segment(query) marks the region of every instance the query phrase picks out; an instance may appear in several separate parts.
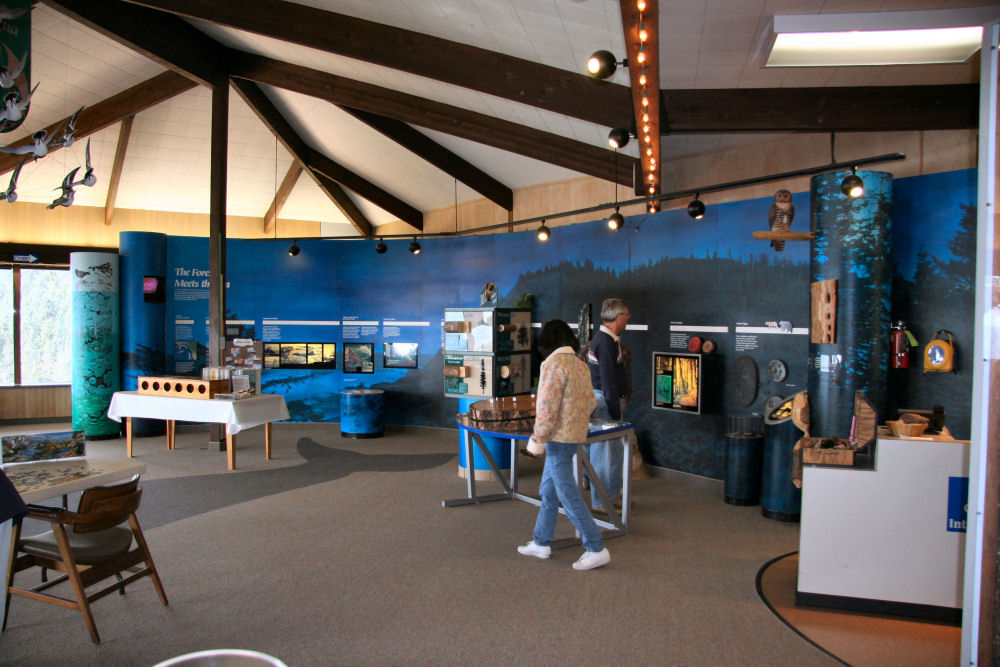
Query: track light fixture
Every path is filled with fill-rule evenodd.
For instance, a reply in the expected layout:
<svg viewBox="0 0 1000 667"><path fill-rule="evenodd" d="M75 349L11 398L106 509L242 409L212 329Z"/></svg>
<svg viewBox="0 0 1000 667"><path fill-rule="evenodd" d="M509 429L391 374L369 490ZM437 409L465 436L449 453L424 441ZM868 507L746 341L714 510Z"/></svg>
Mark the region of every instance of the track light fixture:
<svg viewBox="0 0 1000 667"><path fill-rule="evenodd" d="M600 50L593 53L587 61L587 70L590 75L596 78L602 79L606 79L612 76L616 70L618 65L625 67L628 65L627 60L617 61L616 57L610 51L604 50Z"/></svg>
<svg viewBox="0 0 1000 667"><path fill-rule="evenodd" d="M421 251L421 246L414 236L414 240L409 244L409 251L415 255L419 255Z"/></svg>
<svg viewBox="0 0 1000 667"><path fill-rule="evenodd" d="M844 194L850 197L855 198L860 197L864 192L864 185L862 179L856 175L856 167L852 167L852 173L841 181L841 189Z"/></svg>
<svg viewBox="0 0 1000 667"><path fill-rule="evenodd" d="M687 205L687 211L690 216L696 220L701 220L704 216L706 208L703 202L699 198L699 196L696 192L695 198Z"/></svg>
<svg viewBox="0 0 1000 667"><path fill-rule="evenodd" d="M623 148L629 143L630 137L629 131L625 128L618 127L611 130L608 135L608 142L611 147L615 149Z"/></svg>
<svg viewBox="0 0 1000 667"><path fill-rule="evenodd" d="M621 229L624 225L624 217L619 213L619 209L617 207L614 213L607 218L607 227L613 231Z"/></svg>
<svg viewBox="0 0 1000 667"><path fill-rule="evenodd" d="M541 225L537 231L537 236L538 240L544 242L550 239L550 230L545 224L544 219Z"/></svg>
<svg viewBox="0 0 1000 667"><path fill-rule="evenodd" d="M378 254L385 254L387 250L387 246L384 241L381 237L375 248Z"/></svg>
<svg viewBox="0 0 1000 667"><path fill-rule="evenodd" d="M298 245L297 246L297 241L293 241L293 243L288 249L288 254L293 257L294 257L300 254L300 249Z"/></svg>

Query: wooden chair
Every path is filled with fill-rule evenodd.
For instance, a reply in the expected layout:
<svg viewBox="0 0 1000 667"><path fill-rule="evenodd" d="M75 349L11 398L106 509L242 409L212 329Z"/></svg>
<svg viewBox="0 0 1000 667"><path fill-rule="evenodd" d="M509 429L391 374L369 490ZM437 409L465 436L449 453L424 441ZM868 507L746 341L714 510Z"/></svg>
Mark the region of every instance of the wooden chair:
<svg viewBox="0 0 1000 667"><path fill-rule="evenodd" d="M160 600L166 606L168 601L135 513L140 504L142 490L137 476L124 484L92 488L83 492L76 512L29 504L29 518L51 523L52 530L41 535L22 537L20 524L15 527L15 554L8 581L9 594L80 610L94 643L101 642L89 604L117 590L123 594L126 585L146 576L151 578ZM21 588L14 585L14 574L35 566L60 571L63 575L30 588ZM76 600L42 592L68 579ZM116 581L88 594L87 588L115 576Z"/></svg>

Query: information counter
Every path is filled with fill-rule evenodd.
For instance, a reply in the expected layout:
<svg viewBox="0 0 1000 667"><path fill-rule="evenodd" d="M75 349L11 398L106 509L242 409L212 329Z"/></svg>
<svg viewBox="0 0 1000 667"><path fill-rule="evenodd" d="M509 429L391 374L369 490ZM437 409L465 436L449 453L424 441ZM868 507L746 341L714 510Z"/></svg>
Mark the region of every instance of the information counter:
<svg viewBox="0 0 1000 667"><path fill-rule="evenodd" d="M797 604L925 618L946 622L961 622L968 485L969 443L940 436L895 437L880 428L873 464L867 468L803 465L799 565L796 596Z"/></svg>

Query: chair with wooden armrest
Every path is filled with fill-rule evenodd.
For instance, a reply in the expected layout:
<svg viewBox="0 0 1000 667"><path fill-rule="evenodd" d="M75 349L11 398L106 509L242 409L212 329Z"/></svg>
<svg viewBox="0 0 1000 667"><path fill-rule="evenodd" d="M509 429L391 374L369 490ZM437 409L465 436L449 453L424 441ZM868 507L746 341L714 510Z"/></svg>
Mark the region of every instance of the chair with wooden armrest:
<svg viewBox="0 0 1000 667"><path fill-rule="evenodd" d="M101 642L90 607L91 603L143 577L150 576L162 604L167 605L168 601L135 513L140 504L142 490L135 475L129 482L119 485L90 488L83 492L76 512L30 504L28 518L51 523L52 531L29 537L21 536L21 524L15 527L15 552L8 582L9 594L80 610L94 643ZM14 585L15 574L35 566L60 571L63 575L30 588L21 588ZM66 580L70 583L76 599L70 599L42 592ZM88 594L87 588L113 577L117 580Z"/></svg>

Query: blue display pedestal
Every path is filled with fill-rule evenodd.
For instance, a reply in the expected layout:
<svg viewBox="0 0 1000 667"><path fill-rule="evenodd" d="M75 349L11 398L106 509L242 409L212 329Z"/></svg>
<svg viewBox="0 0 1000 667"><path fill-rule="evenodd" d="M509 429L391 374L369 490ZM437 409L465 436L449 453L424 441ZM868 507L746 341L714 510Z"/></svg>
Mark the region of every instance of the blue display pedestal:
<svg viewBox="0 0 1000 667"><path fill-rule="evenodd" d="M385 391L378 389L349 389L341 392L341 400L340 407L341 417L340 428L342 437L361 438L374 438L383 436L385 417Z"/></svg>
<svg viewBox="0 0 1000 667"><path fill-rule="evenodd" d="M501 471L509 471L511 466L510 439L494 437L483 435L482 439L488 451ZM473 444L473 467L476 481L484 481L492 479L492 474L488 463L477 447ZM468 436L464 430L459 429L459 465L458 474L460 478L466 479L468 465L466 459L466 445L465 440ZM483 400L483 398L459 398L459 414L468 413L470 404Z"/></svg>
<svg viewBox="0 0 1000 667"><path fill-rule="evenodd" d="M793 468L794 464L793 449L801 434L790 417L776 424L765 424L763 460L763 471L761 483L761 497L762 515L766 518L778 521L796 522L800 520L802 491L792 483Z"/></svg>

